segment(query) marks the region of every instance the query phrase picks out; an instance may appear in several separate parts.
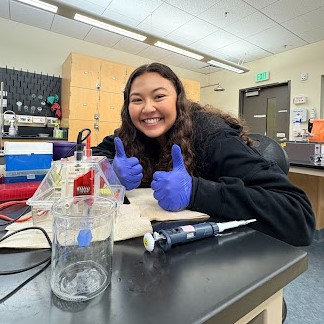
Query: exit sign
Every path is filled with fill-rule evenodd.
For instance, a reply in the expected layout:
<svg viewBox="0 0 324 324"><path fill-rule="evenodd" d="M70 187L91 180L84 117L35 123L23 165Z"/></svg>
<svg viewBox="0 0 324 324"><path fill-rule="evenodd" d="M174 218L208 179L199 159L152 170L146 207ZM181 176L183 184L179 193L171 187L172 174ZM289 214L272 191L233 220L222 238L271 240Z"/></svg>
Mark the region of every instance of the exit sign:
<svg viewBox="0 0 324 324"><path fill-rule="evenodd" d="M256 82L259 82L269 80L270 76L270 72L262 72L257 74L256 75Z"/></svg>

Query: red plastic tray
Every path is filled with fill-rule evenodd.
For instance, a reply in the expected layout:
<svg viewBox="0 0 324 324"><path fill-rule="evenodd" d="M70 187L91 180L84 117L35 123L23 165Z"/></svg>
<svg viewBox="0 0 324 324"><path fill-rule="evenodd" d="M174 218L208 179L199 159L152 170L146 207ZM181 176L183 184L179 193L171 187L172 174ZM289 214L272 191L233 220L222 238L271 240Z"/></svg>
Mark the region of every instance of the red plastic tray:
<svg viewBox="0 0 324 324"><path fill-rule="evenodd" d="M27 199L33 196L33 195L37 189L41 182L42 181L37 181L33 182L26 182L16 183L0 184L0 202L5 202L13 200L22 200Z"/></svg>

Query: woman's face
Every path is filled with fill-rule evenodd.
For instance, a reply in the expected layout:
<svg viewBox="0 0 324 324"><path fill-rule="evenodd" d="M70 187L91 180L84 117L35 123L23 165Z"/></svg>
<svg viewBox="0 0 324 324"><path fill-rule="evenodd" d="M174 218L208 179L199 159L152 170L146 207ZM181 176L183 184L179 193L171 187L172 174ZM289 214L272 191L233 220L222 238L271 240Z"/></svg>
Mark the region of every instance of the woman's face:
<svg viewBox="0 0 324 324"><path fill-rule="evenodd" d="M135 78L131 86L130 91L129 113L134 126L148 137L157 139L162 145L165 141L165 133L174 125L177 115L176 107L177 95L176 90L172 82L164 78L160 74L153 72L148 72Z"/></svg>

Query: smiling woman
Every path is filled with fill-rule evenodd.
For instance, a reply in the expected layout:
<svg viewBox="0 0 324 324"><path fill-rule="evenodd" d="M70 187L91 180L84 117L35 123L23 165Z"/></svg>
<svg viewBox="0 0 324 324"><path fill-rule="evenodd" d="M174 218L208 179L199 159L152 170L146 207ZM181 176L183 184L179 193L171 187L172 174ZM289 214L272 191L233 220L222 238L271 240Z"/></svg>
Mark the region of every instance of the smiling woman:
<svg viewBox="0 0 324 324"><path fill-rule="evenodd" d="M303 191L291 184L287 176L277 163L262 156L251 146L253 142L247 134L241 121L212 107L203 107L187 99L182 83L173 71L165 65L156 63L138 67L130 76L124 90L124 101L121 113L122 124L120 129L116 130L114 135L107 136L101 144L93 148L93 155L104 155L112 160L113 168L121 183L128 191L140 187L151 187L160 207L169 211L177 211L187 209L202 212L216 219L233 220L254 218L258 220L251 227L294 245L307 245L311 242L314 230L314 215L309 200Z"/></svg>

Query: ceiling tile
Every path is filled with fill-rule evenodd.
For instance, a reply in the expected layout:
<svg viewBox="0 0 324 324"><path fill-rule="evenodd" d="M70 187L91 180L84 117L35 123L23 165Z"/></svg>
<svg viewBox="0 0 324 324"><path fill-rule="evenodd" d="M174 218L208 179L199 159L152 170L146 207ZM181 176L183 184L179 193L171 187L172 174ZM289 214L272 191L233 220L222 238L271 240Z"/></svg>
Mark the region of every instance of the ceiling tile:
<svg viewBox="0 0 324 324"><path fill-rule="evenodd" d="M309 1L303 0L280 0L268 6L260 11L265 14L277 22L281 23L288 20L292 19L298 16L319 8L324 5L324 0L313 0Z"/></svg>
<svg viewBox="0 0 324 324"><path fill-rule="evenodd" d="M208 56L210 56L213 60L213 58L218 59L229 60L227 61L236 62L234 63L238 62L239 58L230 56L230 55L223 51L219 50L215 50L210 52L209 51Z"/></svg>
<svg viewBox="0 0 324 324"><path fill-rule="evenodd" d="M268 52L264 52L262 53L258 53L251 55L250 55L244 60L243 64L246 63L252 62L257 60L260 59L271 56L272 54Z"/></svg>
<svg viewBox="0 0 324 324"><path fill-rule="evenodd" d="M170 53L171 52L164 49L153 46L150 46L137 54L140 56L145 57L150 59L154 61L157 60L157 61L169 55Z"/></svg>
<svg viewBox="0 0 324 324"><path fill-rule="evenodd" d="M91 29L92 27L86 24L60 16L56 15L55 15L53 23L51 27L51 31L71 37L73 37L79 39L84 39Z"/></svg>
<svg viewBox="0 0 324 324"><path fill-rule="evenodd" d="M279 1L277 0L245 0L245 2L246 2L252 6L253 7L257 9L261 9L273 3Z"/></svg>
<svg viewBox="0 0 324 324"><path fill-rule="evenodd" d="M264 56L264 57L269 55L272 54L255 45L243 40L239 41L224 47L219 50L221 52L228 55L239 59L239 61L250 61L253 56L257 56L259 57Z"/></svg>
<svg viewBox="0 0 324 324"><path fill-rule="evenodd" d="M282 23L282 25L289 29L291 31L297 34L302 33L305 31L307 31L322 27L324 26L324 7L322 7L318 9L297 17L288 21Z"/></svg>
<svg viewBox="0 0 324 324"><path fill-rule="evenodd" d="M10 11L11 19L18 22L36 27L49 30L51 26L52 22L54 18L54 14L49 12L16 2L11 1L10 6Z"/></svg>
<svg viewBox="0 0 324 324"><path fill-rule="evenodd" d="M179 65L184 63L190 60L190 58L180 54L174 53L172 53L167 56L159 60L162 63L169 65L169 64L175 66L179 66Z"/></svg>
<svg viewBox="0 0 324 324"><path fill-rule="evenodd" d="M149 16L159 7L164 3L160 0L153 0L147 1L141 0L137 1L131 0L122 0L124 1L116 0L112 0L104 14L105 17L109 18L110 11L121 14L132 19L137 21L139 23Z"/></svg>
<svg viewBox="0 0 324 324"><path fill-rule="evenodd" d="M208 74L212 73L218 70L219 69L212 66L211 66L207 63L199 61L192 59L189 60L179 65L179 67L197 72L199 73Z"/></svg>
<svg viewBox="0 0 324 324"><path fill-rule="evenodd" d="M146 44L135 40L125 37L115 44L113 48L119 50L129 53L133 54L137 54L148 47L150 46Z"/></svg>
<svg viewBox="0 0 324 324"><path fill-rule="evenodd" d="M168 38L173 36L174 35L182 37L191 40L190 44L196 41L209 35L218 30L218 28L209 23L198 18L194 18L181 26L168 35L167 36Z"/></svg>
<svg viewBox="0 0 324 324"><path fill-rule="evenodd" d="M295 48L306 45L308 44L305 41L295 35L279 25L264 31L248 38L249 42L264 49L265 50L276 54L282 52Z"/></svg>
<svg viewBox="0 0 324 324"><path fill-rule="evenodd" d="M171 33L164 37L164 39L166 42L169 41L177 44L181 46L188 47L192 42L192 40L190 39L179 36L174 33Z"/></svg>
<svg viewBox="0 0 324 324"><path fill-rule="evenodd" d="M198 17L218 27L222 28L227 26L249 15L250 15L257 10L249 5L243 1L239 0L222 0L207 10L202 13L198 15Z"/></svg>
<svg viewBox="0 0 324 324"><path fill-rule="evenodd" d="M165 32L170 33L184 24L195 17L181 10L167 4L163 4L143 21L138 27L142 29L144 25L149 33L152 27L155 29L162 31L162 35Z"/></svg>
<svg viewBox="0 0 324 324"><path fill-rule="evenodd" d="M165 2L191 14L193 15L197 15L209 8L221 0L170 0L165 0Z"/></svg>
<svg viewBox="0 0 324 324"><path fill-rule="evenodd" d="M136 28L146 34L149 34L154 36L158 38L164 38L171 32L166 28L153 26L152 24L145 22L148 20L145 20L145 21L136 26Z"/></svg>
<svg viewBox="0 0 324 324"><path fill-rule="evenodd" d="M310 43L317 42L323 40L324 31L324 27L322 26L320 27L319 27L302 32L300 32L300 36L306 41Z"/></svg>
<svg viewBox="0 0 324 324"><path fill-rule="evenodd" d="M107 10L106 9L102 16L110 20L126 26L129 26L135 28L140 22L137 20L130 17L124 15L118 12L111 11Z"/></svg>
<svg viewBox="0 0 324 324"><path fill-rule="evenodd" d="M242 19L237 22L230 25L226 27L226 31L227 31L239 37L244 38L245 38L251 35L258 33L271 27L275 26L275 22L259 12L255 12L250 15Z"/></svg>
<svg viewBox="0 0 324 324"><path fill-rule="evenodd" d="M212 50L216 50L223 47L240 40L239 38L222 30L219 30L209 35L190 45L190 47L195 44L201 44L202 46L206 45L207 46Z"/></svg>
<svg viewBox="0 0 324 324"><path fill-rule="evenodd" d="M94 0L90 1L82 0L60 0L58 1L64 3L67 5L75 7L93 14L101 15L112 0Z"/></svg>
<svg viewBox="0 0 324 324"><path fill-rule="evenodd" d="M119 41L124 37L116 34L94 27L93 27L87 35L84 40L87 41L100 45L110 47L112 47Z"/></svg>
<svg viewBox="0 0 324 324"><path fill-rule="evenodd" d="M9 0L2 0L4 1L0 1L0 17L8 19L10 19L9 12Z"/></svg>

